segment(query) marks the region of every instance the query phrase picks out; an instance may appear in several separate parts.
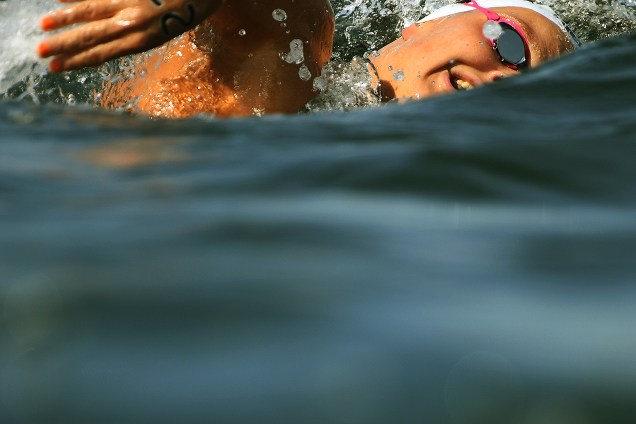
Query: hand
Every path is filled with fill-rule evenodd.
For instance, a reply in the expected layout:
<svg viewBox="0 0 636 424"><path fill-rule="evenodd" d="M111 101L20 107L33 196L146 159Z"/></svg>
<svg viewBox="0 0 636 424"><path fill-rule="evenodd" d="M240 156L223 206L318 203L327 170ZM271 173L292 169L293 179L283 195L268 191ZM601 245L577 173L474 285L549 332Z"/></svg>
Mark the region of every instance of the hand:
<svg viewBox="0 0 636 424"><path fill-rule="evenodd" d="M42 58L53 57L49 67L54 73L89 66L96 66L114 58L145 51L158 46L192 28L216 11L224 0L58 0L62 3L74 3L42 17L40 25L44 31L51 31L77 24L81 25L44 40L38 46L38 53Z"/></svg>

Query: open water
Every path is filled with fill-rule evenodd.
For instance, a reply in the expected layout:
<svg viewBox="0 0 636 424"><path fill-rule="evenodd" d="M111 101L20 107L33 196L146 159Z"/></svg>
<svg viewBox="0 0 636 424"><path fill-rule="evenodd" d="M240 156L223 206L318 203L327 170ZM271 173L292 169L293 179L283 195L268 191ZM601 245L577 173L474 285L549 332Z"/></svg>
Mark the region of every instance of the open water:
<svg viewBox="0 0 636 424"><path fill-rule="evenodd" d="M43 101L23 83L24 94L0 99L0 423L229 423L634 424L636 411L636 36L624 35L603 40L527 74L480 89L421 102L356 110L222 120L206 116L180 121L154 120L85 106Z"/></svg>

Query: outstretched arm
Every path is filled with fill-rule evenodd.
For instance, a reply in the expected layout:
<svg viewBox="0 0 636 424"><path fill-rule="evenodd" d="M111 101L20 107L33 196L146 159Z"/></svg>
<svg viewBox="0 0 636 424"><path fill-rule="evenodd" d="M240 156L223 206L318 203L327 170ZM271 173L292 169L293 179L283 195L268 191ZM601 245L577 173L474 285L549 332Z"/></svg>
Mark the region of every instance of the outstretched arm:
<svg viewBox="0 0 636 424"><path fill-rule="evenodd" d="M54 73L89 66L96 66L114 58L145 51L158 46L188 30L193 28L216 11L225 0L58 0L62 3L73 3L43 17L40 24L44 31L51 31L77 24L81 24L45 40L38 45L38 54L43 58L52 57L50 68Z"/></svg>

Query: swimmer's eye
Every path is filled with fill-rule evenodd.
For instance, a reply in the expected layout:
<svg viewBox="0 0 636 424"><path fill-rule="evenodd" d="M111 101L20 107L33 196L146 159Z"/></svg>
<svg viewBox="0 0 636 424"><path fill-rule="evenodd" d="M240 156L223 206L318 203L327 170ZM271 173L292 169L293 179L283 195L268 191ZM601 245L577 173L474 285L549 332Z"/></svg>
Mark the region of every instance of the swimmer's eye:
<svg viewBox="0 0 636 424"><path fill-rule="evenodd" d="M502 28L503 30L501 34L494 42L493 46L499 55L502 61L508 66L514 69L526 68L528 64L527 58L529 49L524 37L513 27L506 23L501 23Z"/></svg>

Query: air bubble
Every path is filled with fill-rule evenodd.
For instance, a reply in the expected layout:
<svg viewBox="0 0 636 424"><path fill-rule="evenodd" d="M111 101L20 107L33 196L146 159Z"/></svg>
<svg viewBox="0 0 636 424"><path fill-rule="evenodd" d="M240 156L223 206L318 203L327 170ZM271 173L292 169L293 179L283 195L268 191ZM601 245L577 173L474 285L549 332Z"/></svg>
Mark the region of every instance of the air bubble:
<svg viewBox="0 0 636 424"><path fill-rule="evenodd" d="M494 40L498 39L501 34L502 34L503 30L501 26L498 22L488 20L484 25L482 29L482 33L487 39Z"/></svg>
<svg viewBox="0 0 636 424"><path fill-rule="evenodd" d="M276 9L272 12L272 16L274 20L281 22L285 21L287 19L287 15L285 11L281 9Z"/></svg>
<svg viewBox="0 0 636 424"><path fill-rule="evenodd" d="M393 75L393 79L396 81L401 81L403 80L405 76L403 71L401 70L397 70Z"/></svg>
<svg viewBox="0 0 636 424"><path fill-rule="evenodd" d="M238 32L239 36L241 36L241 37L246 35L246 30L244 29L240 29Z"/></svg>

